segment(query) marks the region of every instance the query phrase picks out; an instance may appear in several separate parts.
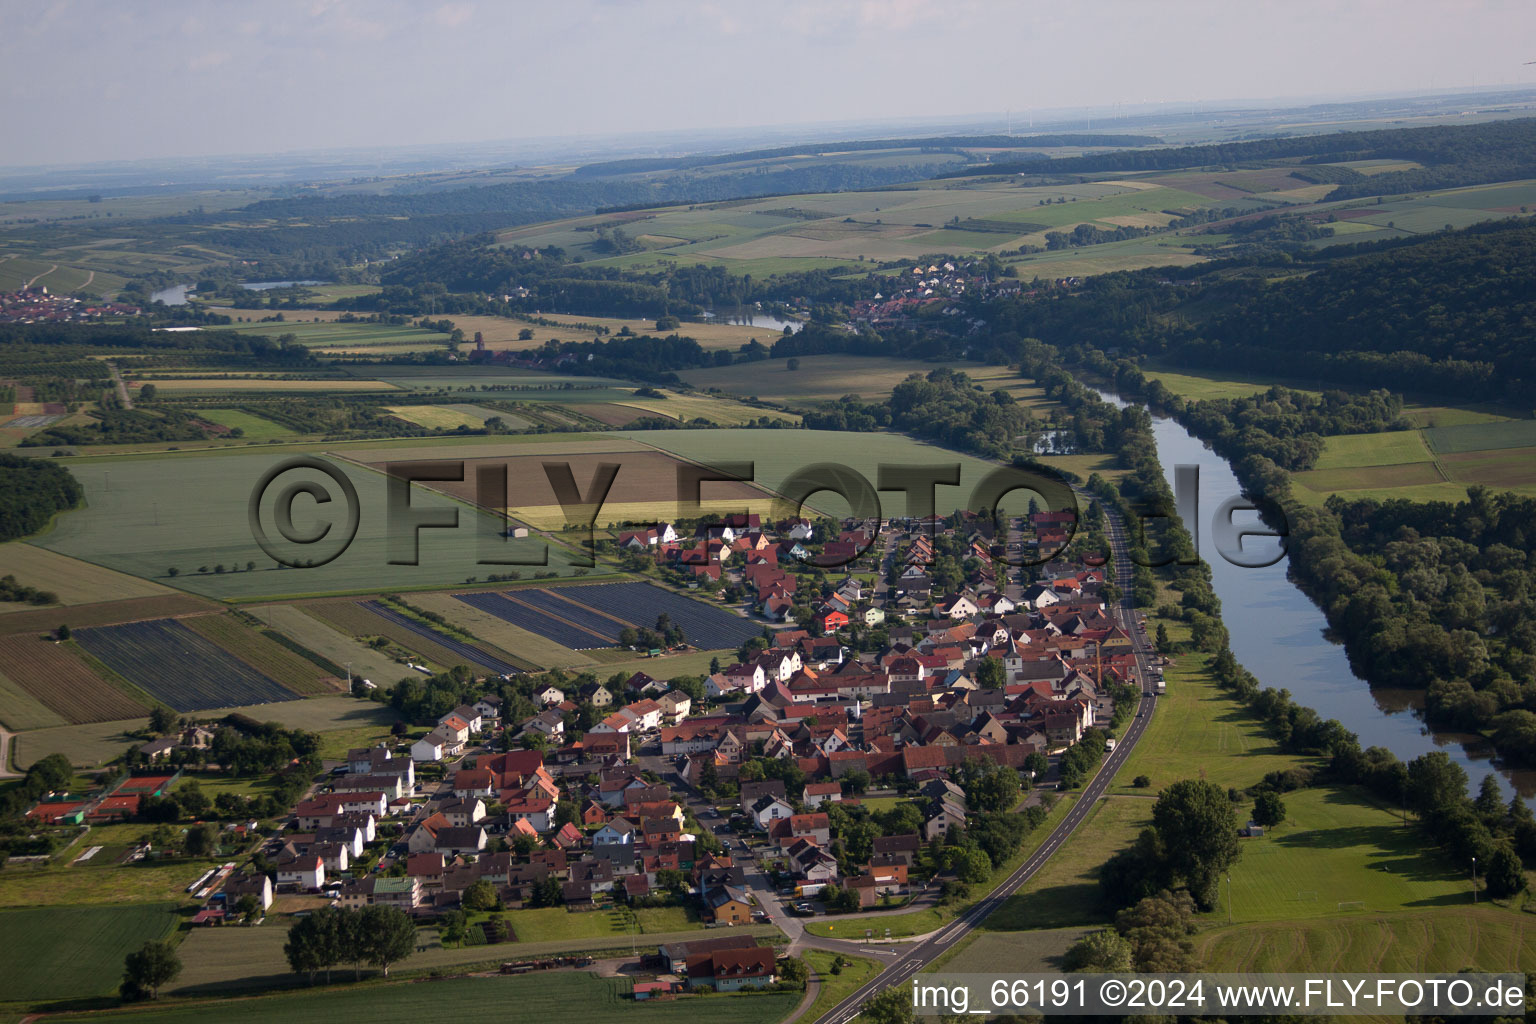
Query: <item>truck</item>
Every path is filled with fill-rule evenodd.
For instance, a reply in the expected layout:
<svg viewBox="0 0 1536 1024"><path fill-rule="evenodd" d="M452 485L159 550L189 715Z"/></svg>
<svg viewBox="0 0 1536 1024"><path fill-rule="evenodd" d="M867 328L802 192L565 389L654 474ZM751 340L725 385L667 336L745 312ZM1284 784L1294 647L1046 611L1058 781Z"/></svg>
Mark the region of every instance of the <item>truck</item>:
<svg viewBox="0 0 1536 1024"><path fill-rule="evenodd" d="M1166 684L1164 679L1160 676L1155 680L1155 693L1160 696L1166 694Z"/></svg>
<svg viewBox="0 0 1536 1024"><path fill-rule="evenodd" d="M1112 738L1105 740L1105 753L1112 752L1116 746L1116 740Z"/></svg>

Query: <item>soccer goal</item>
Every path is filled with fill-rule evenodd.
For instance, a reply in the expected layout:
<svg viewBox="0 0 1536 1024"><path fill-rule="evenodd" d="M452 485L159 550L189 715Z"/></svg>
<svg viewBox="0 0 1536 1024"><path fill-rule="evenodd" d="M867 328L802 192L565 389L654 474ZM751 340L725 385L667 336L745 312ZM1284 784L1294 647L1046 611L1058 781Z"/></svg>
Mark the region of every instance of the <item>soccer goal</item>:
<svg viewBox="0 0 1536 1024"><path fill-rule="evenodd" d="M1342 901L1337 904L1337 909L1341 911L1362 911L1366 909L1365 901Z"/></svg>

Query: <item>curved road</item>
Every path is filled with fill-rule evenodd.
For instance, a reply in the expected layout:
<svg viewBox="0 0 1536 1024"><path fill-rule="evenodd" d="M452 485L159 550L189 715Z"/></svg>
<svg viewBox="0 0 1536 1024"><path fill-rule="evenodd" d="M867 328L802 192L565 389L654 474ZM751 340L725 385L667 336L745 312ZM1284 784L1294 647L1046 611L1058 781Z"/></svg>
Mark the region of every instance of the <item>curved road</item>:
<svg viewBox="0 0 1536 1024"><path fill-rule="evenodd" d="M856 1017L862 1003L880 991L903 982L920 971L967 934L1015 892L1030 880L1082 823L1099 797L1103 795L1149 724L1155 708L1156 697L1146 696L1152 680L1153 651L1137 627L1128 589L1112 612L1132 640L1143 691L1136 717L1132 718L1100 769L1063 820L1027 860L988 895L944 927L898 951L881 972L819 1019L826 1024L844 1024ZM1125 526L1116 512L1106 509L1117 580L1125 579L1118 567L1130 565ZM870 945L819 940L806 933L799 942L815 947L850 952L850 945ZM858 954L867 956L875 950L861 949Z"/></svg>

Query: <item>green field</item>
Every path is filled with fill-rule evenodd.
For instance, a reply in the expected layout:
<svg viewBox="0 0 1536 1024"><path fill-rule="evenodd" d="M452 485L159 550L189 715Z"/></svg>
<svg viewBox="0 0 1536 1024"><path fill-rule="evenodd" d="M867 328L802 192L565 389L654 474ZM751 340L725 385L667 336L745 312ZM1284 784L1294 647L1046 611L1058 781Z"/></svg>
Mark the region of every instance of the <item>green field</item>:
<svg viewBox="0 0 1536 1024"><path fill-rule="evenodd" d="M1302 759L1283 753L1241 706L1214 684L1206 667L1209 654L1185 654L1165 670L1168 692L1158 699L1155 715L1115 779L1114 793L1150 795L1173 781L1202 774L1216 785L1243 789L1260 781L1269 772L1294 767ZM1145 773L1152 780L1151 790L1132 788L1132 779Z"/></svg>
<svg viewBox="0 0 1536 1024"><path fill-rule="evenodd" d="M1529 928L1525 915L1485 903L1392 913L1352 912L1305 920L1216 927L1195 937L1196 951L1208 971L1338 971L1423 972L1461 970L1530 972L1536 965L1536 929Z"/></svg>
<svg viewBox="0 0 1536 1024"><path fill-rule="evenodd" d="M247 714L261 721L275 721L287 728L296 728L323 733L365 729L370 735L387 731L399 716L387 705L340 695L328 695L304 699L200 712L195 717L212 720L232 712ZM18 735L13 743L13 760L22 769L51 753L59 752L68 755L74 764L84 767L96 767L121 755L129 745L139 741L128 735L127 730L142 729L147 718L38 729ZM390 684L399 677L389 675L386 679Z"/></svg>
<svg viewBox="0 0 1536 1024"><path fill-rule="evenodd" d="M972 489L996 466L972 456L896 434L878 433L849 434L838 431L738 429L727 431L636 431L617 434L708 465L732 461L754 462L756 483L775 490L794 474L814 463L839 463L859 471L872 486L877 482L879 466L960 465L960 486L939 485L935 490L940 513L965 505ZM905 495L900 492L880 492L881 513L887 517L906 515ZM847 504L836 495L817 495L815 505L833 515L846 514ZM1027 501L1024 492L1016 492L1009 500Z"/></svg>
<svg viewBox="0 0 1536 1024"><path fill-rule="evenodd" d="M303 346L319 350L356 349L365 350L377 346L422 350L447 348L449 338L447 334L426 330L408 325L397 326L371 323L305 322L290 319L282 322L251 323L230 325L228 329L242 333L276 336L292 333Z"/></svg>
<svg viewBox="0 0 1536 1024"><path fill-rule="evenodd" d="M1377 466L1390 466L1431 461L1432 456L1424 441L1423 433L1419 429L1378 433L1341 435L1328 437L1323 451L1314 466L1315 470Z"/></svg>
<svg viewBox="0 0 1536 1024"><path fill-rule="evenodd" d="M163 1001L158 1005L135 1007L108 1014L63 1015L49 1019L80 1024L94 1021L199 1022L215 1014L222 1023L323 1020L331 1024L375 1024L382 1020L489 1020L513 1014L519 1019L554 1020L578 1011L589 1024L693 1024L704 1011L715 1024L773 1024L788 1014L802 997L800 992L745 993L686 999L636 1003L627 998L632 983L626 978L599 978L587 973L561 972L535 976L455 978L429 983L373 983L293 992L254 998L191 1002Z"/></svg>
<svg viewBox="0 0 1536 1024"><path fill-rule="evenodd" d="M1062 970L1062 955L1084 934L1102 926L1080 927L1046 928L1017 932L973 931L967 941L960 942L924 969L926 974L952 970L974 973L993 972L1008 974L1028 972L1052 972Z"/></svg>
<svg viewBox="0 0 1536 1024"><path fill-rule="evenodd" d="M0 984L0 1003L76 998L115 991L125 955L151 940L165 938L175 927L178 920L174 904L138 904L117 906L78 906L62 905L0 912L0 946L7 950L8 967Z"/></svg>
<svg viewBox="0 0 1536 1024"><path fill-rule="evenodd" d="M457 510L460 528L423 531L418 565L390 565L383 474L364 468L331 460L354 485L359 496L360 527L352 544L334 562L315 568L285 568L271 560L253 539L247 516L248 499L263 473L282 461L280 456L264 453L222 457L175 456L72 464L71 468L86 490L87 507L59 518L52 531L36 539L44 547L184 590L226 599L448 585L485 572L478 564L477 512L420 486L412 488L412 507ZM295 522L306 531L333 520L339 537L345 514L322 520L312 500L303 497L295 505ZM343 507L338 485L313 471L284 474L282 486L296 479L319 480L336 496L332 507ZM570 562L564 549L551 548L549 570L565 573ZM241 567L242 572L198 573L198 567L215 563ZM263 512L269 533L283 543L267 512ZM302 557L306 549L289 545L290 557ZM257 564L253 571L243 571L247 561ZM174 579L167 574L171 566L180 570Z"/></svg>
<svg viewBox="0 0 1536 1024"><path fill-rule="evenodd" d="M1174 393L1188 400L1226 399L1245 398L1279 385L1306 391L1298 384L1309 383L1315 390L1317 382L1301 382L1294 379L1274 377L1261 374L1246 374L1233 371L1204 371L1181 368L1177 371L1162 368L1150 362L1142 369L1148 380L1157 380Z"/></svg>
<svg viewBox="0 0 1536 1024"><path fill-rule="evenodd" d="M1460 425L1432 427L1422 431L1429 446L1437 455L1536 446L1536 420L1511 420L1500 422L1469 423Z"/></svg>
<svg viewBox="0 0 1536 1024"><path fill-rule="evenodd" d="M242 432L242 439L263 441L294 436L294 431L275 422L241 410L229 408L196 409L196 415L201 419L232 428L239 428Z"/></svg>
<svg viewBox="0 0 1536 1024"><path fill-rule="evenodd" d="M186 887L218 862L194 860L167 862L138 863L121 867L106 863L97 863L94 859L81 866L13 867L0 874L0 907L9 908L148 903L186 900Z"/></svg>

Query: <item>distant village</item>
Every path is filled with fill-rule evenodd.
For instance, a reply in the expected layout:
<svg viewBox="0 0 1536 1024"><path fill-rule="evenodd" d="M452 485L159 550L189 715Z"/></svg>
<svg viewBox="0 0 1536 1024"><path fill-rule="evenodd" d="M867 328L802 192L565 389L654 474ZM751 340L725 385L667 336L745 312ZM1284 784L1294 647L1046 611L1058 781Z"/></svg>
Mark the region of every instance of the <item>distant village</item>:
<svg viewBox="0 0 1536 1024"><path fill-rule="evenodd" d="M136 316L143 312L139 306L114 302L89 301L53 293L45 286L37 285L17 291L0 294L0 323L28 324L58 322L93 322L107 317Z"/></svg>

